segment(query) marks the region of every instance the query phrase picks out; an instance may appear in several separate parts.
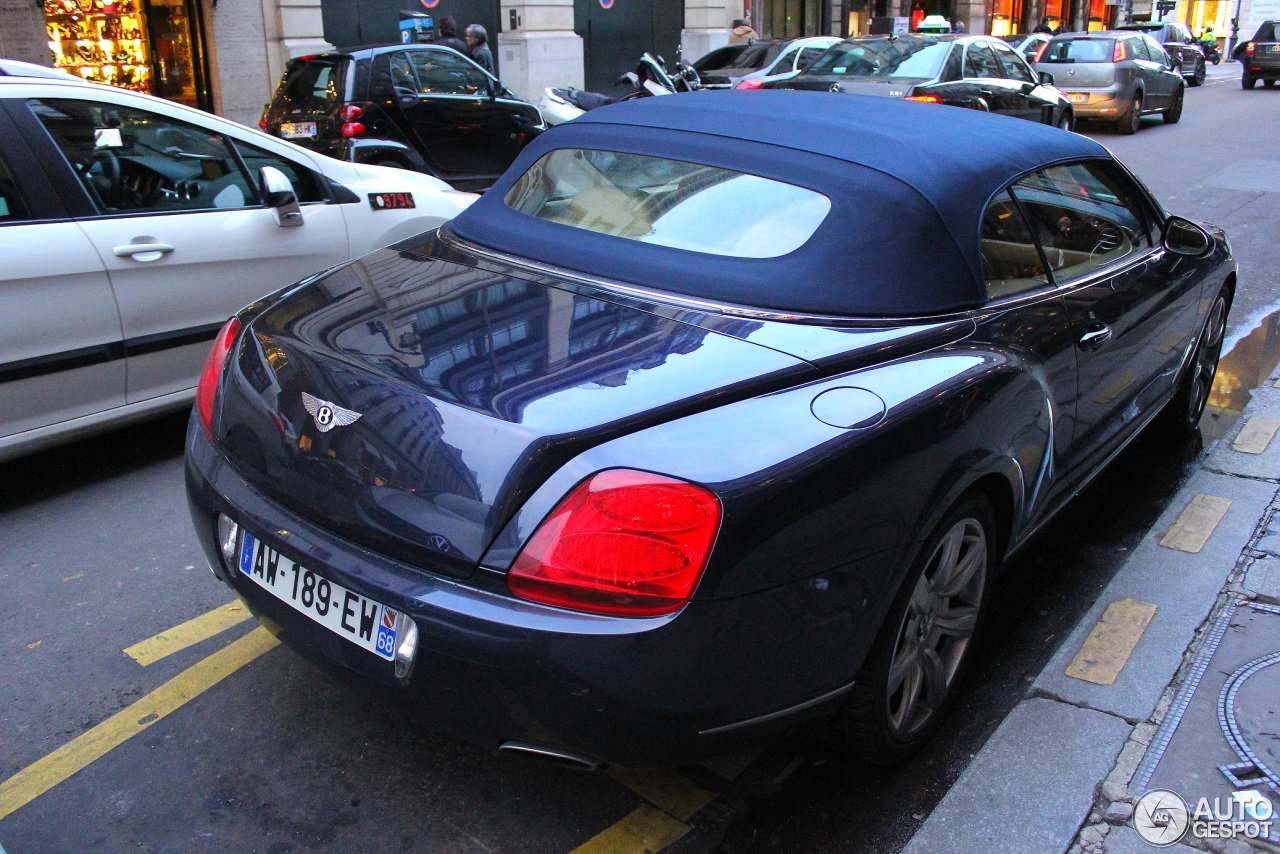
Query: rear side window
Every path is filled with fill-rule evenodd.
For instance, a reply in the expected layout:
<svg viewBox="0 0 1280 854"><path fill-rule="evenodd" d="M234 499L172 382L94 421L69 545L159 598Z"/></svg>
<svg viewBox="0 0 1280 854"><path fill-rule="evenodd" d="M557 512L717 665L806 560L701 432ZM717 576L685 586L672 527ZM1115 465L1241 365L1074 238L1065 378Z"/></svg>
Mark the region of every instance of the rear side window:
<svg viewBox="0 0 1280 854"><path fill-rule="evenodd" d="M990 47L983 43L974 43L967 46L965 53L964 68L964 78L989 79L1003 78L1003 74Z"/></svg>
<svg viewBox="0 0 1280 854"><path fill-rule="evenodd" d="M981 248L988 299L995 300L1036 289L1048 283L1045 265L1035 238L1012 197L1006 192L995 198L984 213L982 228Z"/></svg>
<svg viewBox="0 0 1280 854"><path fill-rule="evenodd" d="M1003 44L992 43L992 47L1005 71L1004 76L1011 79L1034 84L1038 82L1036 76L1017 52Z"/></svg>
<svg viewBox="0 0 1280 854"><path fill-rule="evenodd" d="M1071 39L1051 41L1039 61L1044 62L1060 62L1064 63L1077 62L1083 63L1092 62L1111 62L1113 53L1113 39Z"/></svg>
<svg viewBox="0 0 1280 854"><path fill-rule="evenodd" d="M1134 189L1100 163L1078 163L1054 167L1036 172L1014 185L1013 192L1024 209L1056 281L1063 281L1086 275L1151 246L1151 225L1145 208Z"/></svg>
<svg viewBox="0 0 1280 854"><path fill-rule="evenodd" d="M656 245L735 258L768 258L782 256L804 245L831 210L830 199L813 190L721 168L649 156L599 150L559 149L542 156L513 186L504 200L511 208L537 218L585 230Z"/></svg>
<svg viewBox="0 0 1280 854"><path fill-rule="evenodd" d="M339 99L339 83L341 60L315 59L297 62L289 68L275 96L275 105L286 109L301 111L324 110Z"/></svg>
<svg viewBox="0 0 1280 854"><path fill-rule="evenodd" d="M9 168L2 158L0 161L0 225L30 218L31 213L24 199L18 190L16 182Z"/></svg>

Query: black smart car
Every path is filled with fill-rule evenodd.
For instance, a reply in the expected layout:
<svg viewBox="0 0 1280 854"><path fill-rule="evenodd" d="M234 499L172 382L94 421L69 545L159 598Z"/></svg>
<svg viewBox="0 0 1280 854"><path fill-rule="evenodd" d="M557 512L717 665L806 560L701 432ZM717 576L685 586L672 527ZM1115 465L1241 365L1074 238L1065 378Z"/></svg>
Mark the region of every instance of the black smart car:
<svg viewBox="0 0 1280 854"><path fill-rule="evenodd" d="M766 83L764 87L839 92L891 97L963 107L1013 116L1070 130L1074 127L1074 111L1066 95L1053 86L1053 75L1036 72L1018 52L1000 39L980 35L968 36L915 34L852 37L832 47L804 72L785 81Z"/></svg>
<svg viewBox="0 0 1280 854"><path fill-rule="evenodd" d="M546 129L538 107L517 99L501 82L453 49L432 45L391 45L355 48L291 59L271 103L267 105L259 124L267 132L341 160L412 169L432 174L463 190L484 190L501 175L528 141Z"/></svg>

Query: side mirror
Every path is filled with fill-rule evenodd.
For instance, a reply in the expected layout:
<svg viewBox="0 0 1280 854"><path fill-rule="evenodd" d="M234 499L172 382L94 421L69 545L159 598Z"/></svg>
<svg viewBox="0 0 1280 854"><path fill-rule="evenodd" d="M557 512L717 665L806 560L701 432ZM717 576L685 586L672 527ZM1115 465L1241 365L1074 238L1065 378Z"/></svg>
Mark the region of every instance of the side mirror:
<svg viewBox="0 0 1280 854"><path fill-rule="evenodd" d="M1020 87L1021 93L1025 95L1031 93L1038 86L1034 83L1028 82L1023 82Z"/></svg>
<svg viewBox="0 0 1280 854"><path fill-rule="evenodd" d="M1209 252L1213 244L1213 240L1203 228L1182 217L1172 216L1166 223L1164 231L1163 244L1166 249L1175 254L1190 257L1201 257Z"/></svg>
<svg viewBox="0 0 1280 854"><path fill-rule="evenodd" d="M1051 72L1043 71L1039 71L1039 79L1040 85L1050 86L1054 84L1055 80L1054 76Z"/></svg>
<svg viewBox="0 0 1280 854"><path fill-rule="evenodd" d="M265 206L272 210L277 224L282 227L302 226L304 221L294 188L287 176L275 167L265 166L259 170L259 182Z"/></svg>

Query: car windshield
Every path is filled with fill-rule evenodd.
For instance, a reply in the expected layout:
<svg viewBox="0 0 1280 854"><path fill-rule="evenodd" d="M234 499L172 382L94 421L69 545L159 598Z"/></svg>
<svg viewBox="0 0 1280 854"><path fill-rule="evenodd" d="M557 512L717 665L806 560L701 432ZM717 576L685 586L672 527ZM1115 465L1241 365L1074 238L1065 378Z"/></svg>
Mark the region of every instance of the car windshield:
<svg viewBox="0 0 1280 854"><path fill-rule="evenodd" d="M1039 62L1076 62L1083 63L1112 61L1114 40L1108 39L1085 39L1055 40L1050 43L1040 58Z"/></svg>
<svg viewBox="0 0 1280 854"><path fill-rule="evenodd" d="M299 61L289 67L275 97L275 104L291 110L307 110L322 109L338 99L338 82L340 59L327 59L319 58Z"/></svg>
<svg viewBox="0 0 1280 854"><path fill-rule="evenodd" d="M542 156L512 187L504 199L515 210L541 219L590 231L657 245L736 258L767 258L782 256L804 245L831 210L830 199L813 190L720 168L663 158L600 150L559 149Z"/></svg>
<svg viewBox="0 0 1280 854"><path fill-rule="evenodd" d="M833 46L808 69L807 74L844 76L891 80L927 80L936 77L950 49L950 42L932 38L884 38L859 39Z"/></svg>

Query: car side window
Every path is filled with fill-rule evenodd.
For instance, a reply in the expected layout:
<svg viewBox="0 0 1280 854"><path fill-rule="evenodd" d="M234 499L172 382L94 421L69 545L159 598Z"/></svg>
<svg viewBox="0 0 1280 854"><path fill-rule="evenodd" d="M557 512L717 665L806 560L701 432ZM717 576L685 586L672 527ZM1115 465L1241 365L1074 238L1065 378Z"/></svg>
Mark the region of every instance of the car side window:
<svg viewBox="0 0 1280 854"><path fill-rule="evenodd" d="M964 65L964 78L988 79L999 78L1003 75L989 46L983 43L971 43L966 47Z"/></svg>
<svg viewBox="0 0 1280 854"><path fill-rule="evenodd" d="M982 219L981 251L988 299L994 300L1033 290L1048 284L1044 261L1033 234L1013 198L1007 192L997 196L988 206Z"/></svg>
<svg viewBox="0 0 1280 854"><path fill-rule="evenodd" d="M421 50L411 52L410 57L418 77L419 93L424 94L476 95L486 93L488 86L488 76L479 68L460 56L445 50Z"/></svg>
<svg viewBox="0 0 1280 854"><path fill-rule="evenodd" d="M1004 77L1022 82L1036 84L1038 83L1037 77L1032 70L1015 50L1003 44L992 43L992 47L1004 69Z"/></svg>
<svg viewBox="0 0 1280 854"><path fill-rule="evenodd" d="M805 48L799 52L795 66L796 70L803 71L828 49L821 46L811 46Z"/></svg>
<svg viewBox="0 0 1280 854"><path fill-rule="evenodd" d="M120 105L68 99L29 100L28 105L57 144L97 206L103 213L172 212L243 208L257 204L257 196L221 135L154 113Z"/></svg>
<svg viewBox="0 0 1280 854"><path fill-rule="evenodd" d="M1033 173L1015 184L1012 191L1025 211L1056 281L1069 280L1113 264L1152 245L1149 218L1134 188L1100 163L1084 162L1053 167Z"/></svg>
<svg viewBox="0 0 1280 854"><path fill-rule="evenodd" d="M1146 38L1141 38L1124 39L1124 48L1126 55L1133 59L1146 60L1150 61L1152 58ZM1158 56L1154 61L1159 62Z"/></svg>
<svg viewBox="0 0 1280 854"><path fill-rule="evenodd" d="M417 93L419 89L419 84L414 72L413 65L405 53L395 53L388 56L387 60L392 88L396 90L404 90L408 93Z"/></svg>
<svg viewBox="0 0 1280 854"><path fill-rule="evenodd" d="M1143 36L1141 40L1145 45L1147 52L1152 60L1159 63L1166 68L1171 66L1171 61L1167 51L1163 46L1149 36Z"/></svg>
<svg viewBox="0 0 1280 854"><path fill-rule="evenodd" d="M287 177L293 186L297 199L300 203L319 202L327 201L320 181L311 169L235 138L232 143L244 162L256 186L260 169L264 166L274 167Z"/></svg>
<svg viewBox="0 0 1280 854"><path fill-rule="evenodd" d="M0 157L0 226L8 223L21 221L30 219L32 215L30 209L18 188L12 172L4 160Z"/></svg>

